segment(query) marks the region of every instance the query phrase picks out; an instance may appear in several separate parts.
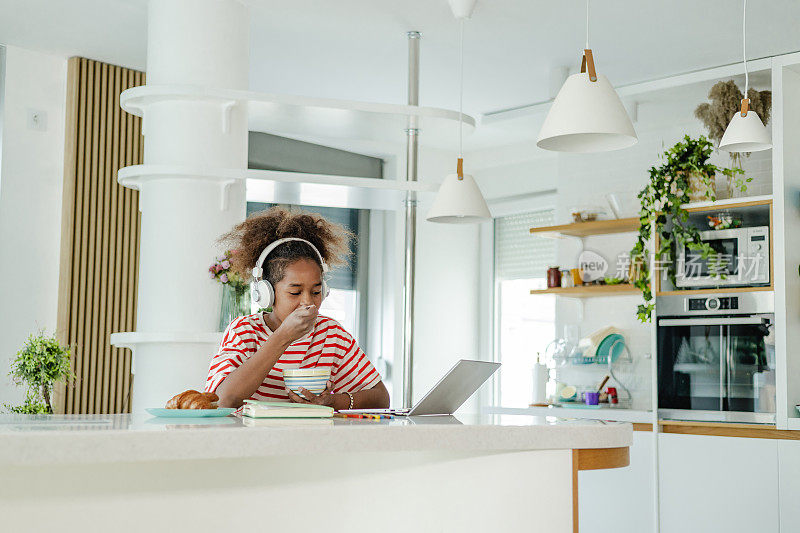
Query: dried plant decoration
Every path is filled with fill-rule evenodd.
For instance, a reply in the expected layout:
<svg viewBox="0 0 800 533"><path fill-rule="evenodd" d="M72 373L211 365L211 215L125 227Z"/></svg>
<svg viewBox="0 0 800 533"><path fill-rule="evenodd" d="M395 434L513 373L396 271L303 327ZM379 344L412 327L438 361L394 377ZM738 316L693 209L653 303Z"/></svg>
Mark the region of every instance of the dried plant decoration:
<svg viewBox="0 0 800 533"><path fill-rule="evenodd" d="M708 96L710 103L702 103L695 110L694 116L702 121L708 132L708 137L718 145L733 115L741 109L742 93L733 80L717 82L710 90ZM747 95L750 100L749 108L757 113L765 125L769 122L771 113L771 102L772 96L770 90L758 91L750 88ZM741 168L741 153L730 153L734 168ZM744 153L748 158L751 153Z"/></svg>

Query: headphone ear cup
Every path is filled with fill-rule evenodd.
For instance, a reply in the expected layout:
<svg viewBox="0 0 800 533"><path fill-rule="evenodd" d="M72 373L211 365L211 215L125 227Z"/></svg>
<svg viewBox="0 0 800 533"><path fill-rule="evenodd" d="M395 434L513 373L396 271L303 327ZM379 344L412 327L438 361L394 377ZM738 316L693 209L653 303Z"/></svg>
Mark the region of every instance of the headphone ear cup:
<svg viewBox="0 0 800 533"><path fill-rule="evenodd" d="M323 280L322 285L321 291L322 299L323 300L329 296L330 290L330 289L328 285L325 280Z"/></svg>
<svg viewBox="0 0 800 533"><path fill-rule="evenodd" d="M270 308L274 303L274 290L271 284L268 281L260 280L254 284L253 284L251 292L251 300L257 305L262 308Z"/></svg>
<svg viewBox="0 0 800 533"><path fill-rule="evenodd" d="M274 289L270 282L266 281L262 281L262 283L266 292L266 299L264 307L269 308L273 306L275 301L275 294Z"/></svg>

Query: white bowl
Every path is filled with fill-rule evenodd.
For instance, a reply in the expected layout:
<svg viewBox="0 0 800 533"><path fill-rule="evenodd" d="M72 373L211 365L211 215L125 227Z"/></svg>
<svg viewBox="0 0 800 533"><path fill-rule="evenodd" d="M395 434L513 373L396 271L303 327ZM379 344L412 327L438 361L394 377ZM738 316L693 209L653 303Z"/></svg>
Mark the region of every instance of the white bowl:
<svg viewBox="0 0 800 533"><path fill-rule="evenodd" d="M325 390L327 383L330 379L330 369L313 369L287 369L283 371L285 385L295 393L300 394L300 387L314 394L320 394Z"/></svg>

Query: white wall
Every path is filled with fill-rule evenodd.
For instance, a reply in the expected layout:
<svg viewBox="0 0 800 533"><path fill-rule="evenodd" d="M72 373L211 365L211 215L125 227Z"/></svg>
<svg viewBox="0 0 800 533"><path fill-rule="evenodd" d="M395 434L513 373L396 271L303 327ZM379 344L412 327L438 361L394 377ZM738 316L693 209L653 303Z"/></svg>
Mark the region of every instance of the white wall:
<svg viewBox="0 0 800 533"><path fill-rule="evenodd" d="M12 386L8 373L11 362L29 334L43 328L52 334L56 326L61 225L66 79L66 58L7 46L4 79L5 88L2 133L2 165L0 169L0 318L0 403L22 403L25 389ZM28 128L28 113L33 110L46 113L46 125L44 131Z"/></svg>

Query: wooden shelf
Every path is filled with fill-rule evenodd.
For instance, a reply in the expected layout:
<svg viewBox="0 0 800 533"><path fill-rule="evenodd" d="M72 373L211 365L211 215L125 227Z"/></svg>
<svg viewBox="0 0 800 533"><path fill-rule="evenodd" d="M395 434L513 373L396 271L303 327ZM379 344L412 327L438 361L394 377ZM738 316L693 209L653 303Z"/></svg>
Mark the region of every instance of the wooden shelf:
<svg viewBox="0 0 800 533"><path fill-rule="evenodd" d="M551 238L557 238L565 235L576 237L585 237L593 235L597 235L639 231L640 223L639 218L623 218L625 219L605 220L601 220L553 226L531 228L529 233L539 236Z"/></svg>
<svg viewBox="0 0 800 533"><path fill-rule="evenodd" d="M640 293L639 289L629 284L620 284L616 285L590 285L574 287L562 287L539 290L531 290L530 294L534 295L553 294L568 297L582 298L624 295L630 295Z"/></svg>
<svg viewBox="0 0 800 533"><path fill-rule="evenodd" d="M772 204L773 199L771 195L764 195L760 196L745 197L728 199L711 202L697 202L684 204L683 208L688 212L714 211L739 208L768 205Z"/></svg>

